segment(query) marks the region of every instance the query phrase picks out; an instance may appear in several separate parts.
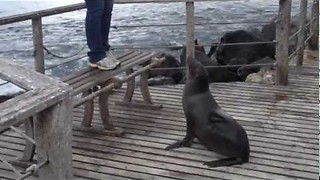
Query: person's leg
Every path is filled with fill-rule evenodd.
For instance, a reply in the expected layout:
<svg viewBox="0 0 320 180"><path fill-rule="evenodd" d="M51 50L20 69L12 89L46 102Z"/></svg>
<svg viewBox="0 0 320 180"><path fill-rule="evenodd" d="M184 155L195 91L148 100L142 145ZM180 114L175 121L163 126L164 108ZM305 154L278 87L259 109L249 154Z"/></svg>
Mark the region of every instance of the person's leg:
<svg viewBox="0 0 320 180"><path fill-rule="evenodd" d="M95 63L101 60L106 57L105 48L104 50L103 41L103 36L101 32L102 26L101 19L104 13L104 4L108 1L102 0L85 0L87 11L85 26L86 32L87 43L90 50L88 53L90 63Z"/></svg>
<svg viewBox="0 0 320 180"><path fill-rule="evenodd" d="M114 4L114 0L103 0L105 1L104 6L104 13L102 17L101 18L101 25L102 23L101 30L102 34L103 44L105 51L108 51L110 47L108 40L109 38L109 34L111 22L113 6Z"/></svg>

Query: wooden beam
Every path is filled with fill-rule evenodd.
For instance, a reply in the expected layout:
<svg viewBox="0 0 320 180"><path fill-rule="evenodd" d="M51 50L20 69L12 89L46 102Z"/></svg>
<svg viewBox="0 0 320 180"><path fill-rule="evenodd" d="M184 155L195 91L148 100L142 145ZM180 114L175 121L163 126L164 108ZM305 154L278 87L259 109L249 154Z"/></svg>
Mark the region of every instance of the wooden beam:
<svg viewBox="0 0 320 180"><path fill-rule="evenodd" d="M0 78L6 81L8 81L15 84L20 87L26 90L40 89L45 87L52 86L66 86L68 85L57 80L47 76L39 75L39 73L35 72L23 67L17 65L9 61L4 59L0 59L1 64L0 69Z"/></svg>
<svg viewBox="0 0 320 180"><path fill-rule="evenodd" d="M2 25L14 23L33 19L34 18L44 17L49 16L80 10L85 8L85 4L83 3L77 3L79 4L74 4L61 7L52 8L38 11L35 11L28 13L21 14L10 16L0 18L0 25ZM186 2L190 2L190 0L115 0L116 5L117 4L125 4L146 3L169 3ZM193 0L193 2L218 1L222 2L229 1L242 1L240 0Z"/></svg>
<svg viewBox="0 0 320 180"><path fill-rule="evenodd" d="M39 179L55 179L64 180L73 178L72 161L72 103L71 94L69 93L68 97L59 103L39 113L35 122L35 139L36 143L37 159L40 164L45 161L49 161L46 165L39 169Z"/></svg>
<svg viewBox="0 0 320 180"><path fill-rule="evenodd" d="M313 0L313 3L311 11L311 19L312 21L310 27L310 34L312 34L312 35L309 41L309 48L312 50L318 50L319 44L319 0Z"/></svg>
<svg viewBox="0 0 320 180"><path fill-rule="evenodd" d="M305 46L305 42L304 42L306 38L306 30L307 12L308 0L301 0L300 3L300 8L299 25L298 43L297 48L297 57L296 65L298 66L302 66L303 64L303 59Z"/></svg>
<svg viewBox="0 0 320 180"><path fill-rule="evenodd" d="M0 131L6 129L15 124L26 119L43 110L59 102L64 99L66 95L72 89L68 85L57 80L43 75L26 68L15 65L11 62L3 60L0 67L0 78L13 83L27 90L27 91L20 95L6 101L0 104Z"/></svg>
<svg viewBox="0 0 320 180"><path fill-rule="evenodd" d="M192 63L188 61L189 58L188 57L194 57L194 49L195 45L194 40L194 2L186 2L186 22L187 42L187 49L186 47L187 52L187 72L188 73L191 64Z"/></svg>
<svg viewBox="0 0 320 180"><path fill-rule="evenodd" d="M292 1L290 0L279 0L279 8L278 17L276 23L276 42L277 40L276 49L276 57L277 65L276 76L276 80L275 84L278 85L287 85L288 83L288 70L289 54L288 49L289 51L288 45L289 37L290 23L291 9L291 5Z"/></svg>
<svg viewBox="0 0 320 180"><path fill-rule="evenodd" d="M42 22L42 17L32 18L32 23L33 41L34 46L35 70L38 72L45 74L44 56L43 41Z"/></svg>

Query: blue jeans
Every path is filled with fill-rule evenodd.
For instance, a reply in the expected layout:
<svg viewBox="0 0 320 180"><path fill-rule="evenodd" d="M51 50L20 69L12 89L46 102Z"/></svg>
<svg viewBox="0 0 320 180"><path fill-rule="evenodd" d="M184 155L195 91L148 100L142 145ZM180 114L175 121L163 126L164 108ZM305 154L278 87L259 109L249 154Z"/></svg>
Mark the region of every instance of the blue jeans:
<svg viewBox="0 0 320 180"><path fill-rule="evenodd" d="M90 51L88 52L89 60L90 62L95 63L101 60L106 57L106 51L108 51L110 47L108 41L110 26L113 7L114 1L112 0L85 0L87 11L85 25L87 44Z"/></svg>

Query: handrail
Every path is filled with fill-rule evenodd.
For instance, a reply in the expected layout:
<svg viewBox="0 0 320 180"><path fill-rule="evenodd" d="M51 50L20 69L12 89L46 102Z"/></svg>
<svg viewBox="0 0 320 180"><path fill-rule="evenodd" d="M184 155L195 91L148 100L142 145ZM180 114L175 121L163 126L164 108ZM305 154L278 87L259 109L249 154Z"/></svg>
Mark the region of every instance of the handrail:
<svg viewBox="0 0 320 180"><path fill-rule="evenodd" d="M43 10L35 11L27 13L10 16L2 17L0 19L0 25L10 24L13 23L20 22L33 19L36 18L49 16L70 12L80 10L85 8L85 3L76 3L78 4L67 5L67 6L51 8ZM187 2L194 2L215 1L241 1L239 0L115 0L116 5L117 4L125 4L146 3L168 3Z"/></svg>

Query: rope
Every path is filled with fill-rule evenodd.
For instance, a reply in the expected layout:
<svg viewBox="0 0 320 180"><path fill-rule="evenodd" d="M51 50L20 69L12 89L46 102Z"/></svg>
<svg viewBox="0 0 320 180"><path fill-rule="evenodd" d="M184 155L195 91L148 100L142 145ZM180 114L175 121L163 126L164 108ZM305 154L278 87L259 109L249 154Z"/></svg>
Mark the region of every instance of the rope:
<svg viewBox="0 0 320 180"><path fill-rule="evenodd" d="M316 18L313 18L313 19L309 21L306 25L307 28L312 22L316 20Z"/></svg>
<svg viewBox="0 0 320 180"><path fill-rule="evenodd" d="M155 24L137 25L118 25L112 26L110 27L116 29L121 28L131 28L148 27L165 27L180 26L184 26L187 24L185 23L175 23L173 24ZM221 22L203 23L195 23L195 25L209 25L226 24L264 24L271 23L266 21L264 22L248 22L242 21L244 22Z"/></svg>
<svg viewBox="0 0 320 180"><path fill-rule="evenodd" d="M62 65L70 63L74 61L76 61L83 58L87 56L88 55L82 55L78 57L79 58L69 60L59 64L50 66L45 68L45 70L49 70L57 67Z"/></svg>
<svg viewBox="0 0 320 180"><path fill-rule="evenodd" d="M270 63L266 64L246 64L240 65L242 64L236 65L231 65L215 66L203 66L207 69L223 68L236 67L257 67L264 66L268 67L269 66L271 67L276 66L276 63ZM187 68L185 67L170 67L166 68L152 68L149 70L183 70Z"/></svg>
<svg viewBox="0 0 320 180"><path fill-rule="evenodd" d="M288 57L289 61L297 54L298 50L298 48Z"/></svg>
<svg viewBox="0 0 320 180"><path fill-rule="evenodd" d="M58 58L64 59L73 57L77 55L81 52L83 51L83 50L86 46L85 44L80 50L73 54L68 56L61 56L56 54L51 51L45 46L42 48L49 54L50 54L55 57Z"/></svg>
<svg viewBox="0 0 320 180"><path fill-rule="evenodd" d="M37 174L39 169L45 165L49 162L48 160L48 156L47 159L39 164L33 164L26 169L25 172L27 172L23 175L19 175L21 176L17 179L19 180L22 180L34 174Z"/></svg>
<svg viewBox="0 0 320 180"><path fill-rule="evenodd" d="M10 129L17 133L23 137L30 142L34 144L35 144L35 143L34 139L31 138L24 133L18 129L12 126L10 126Z"/></svg>
<svg viewBox="0 0 320 180"><path fill-rule="evenodd" d="M296 31L293 35L289 37L289 40L291 40L301 32L301 29L300 29Z"/></svg>
<svg viewBox="0 0 320 180"><path fill-rule="evenodd" d="M174 46L161 45L157 46L142 46L138 47L128 46L114 46L113 48L109 48L112 50L121 49L150 49L163 48L176 49L178 50L183 48L186 47L181 45L179 46ZM210 47L216 45L232 46L239 45L247 45L264 44L274 44L278 42L274 40L274 41L256 42L250 42L232 43L214 43L210 44L194 45L197 46L204 46L204 47L208 46Z"/></svg>
<svg viewBox="0 0 320 180"><path fill-rule="evenodd" d="M311 33L308 38L304 41L304 42L306 45L311 38L312 38L313 34L314 33Z"/></svg>

